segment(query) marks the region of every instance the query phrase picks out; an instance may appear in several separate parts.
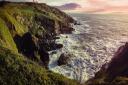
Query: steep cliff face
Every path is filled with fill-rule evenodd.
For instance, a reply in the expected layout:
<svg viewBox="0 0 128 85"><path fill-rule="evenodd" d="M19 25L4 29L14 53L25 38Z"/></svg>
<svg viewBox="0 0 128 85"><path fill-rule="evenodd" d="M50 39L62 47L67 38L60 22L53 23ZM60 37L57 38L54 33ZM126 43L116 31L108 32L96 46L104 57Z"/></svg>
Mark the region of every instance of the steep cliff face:
<svg viewBox="0 0 128 85"><path fill-rule="evenodd" d="M56 35L62 33L68 33L72 32L73 29L70 24L74 22L74 20L69 16L55 8L47 6L46 4L25 3L14 3L6 2L2 2L1 1L2 5L0 8L1 32L1 45L3 45L8 48L12 49L16 51L18 50L18 52L23 54L29 58L40 62L45 65L48 63L48 54L45 52L49 50L55 49L60 46L55 44L54 40ZM3 44L2 44L3 42L7 42Z"/></svg>
<svg viewBox="0 0 128 85"><path fill-rule="evenodd" d="M74 30L73 29L70 24L70 23L74 23L74 20L69 16L55 8L47 6L46 4L24 3L0 2L0 58L1 64L0 68L1 72L0 76L1 76L0 80L0 84L13 84L13 85L18 84L22 84L49 85L74 85L78 84L76 82L63 77L63 76L50 72L45 69L46 68L49 61L49 56L47 52L47 51L59 48L60 48L64 45L56 44L55 43L56 35L60 34L61 33L70 33ZM9 78L5 78L5 77L10 76ZM20 75L19 77L16 75Z"/></svg>
<svg viewBox="0 0 128 85"><path fill-rule="evenodd" d="M103 66L103 68L101 68L101 70L97 73L96 73L95 77L91 79L88 81L87 81L86 85L127 85L128 83L128 61L127 63L128 59L128 43L127 43L123 46L121 46L115 54L116 55L112 58L111 62Z"/></svg>

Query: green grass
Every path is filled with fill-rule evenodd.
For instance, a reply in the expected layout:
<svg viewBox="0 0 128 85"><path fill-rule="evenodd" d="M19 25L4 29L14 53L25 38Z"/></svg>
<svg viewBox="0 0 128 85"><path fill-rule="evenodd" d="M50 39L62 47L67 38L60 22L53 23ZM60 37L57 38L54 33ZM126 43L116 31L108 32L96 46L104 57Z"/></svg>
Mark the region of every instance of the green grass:
<svg viewBox="0 0 128 85"><path fill-rule="evenodd" d="M11 51L4 48L0 46L0 85L76 85L78 84L74 81L66 78L61 75L47 71L47 70L35 63L34 62L27 59L21 55L12 53Z"/></svg>
<svg viewBox="0 0 128 85"><path fill-rule="evenodd" d="M12 29L11 28L11 27L8 28L12 30L10 31L14 30L12 31L16 31L14 32L22 36L26 31L27 29L27 27L18 22L12 15L14 12L11 11L13 10L18 11L14 9L3 9L5 8L2 9L1 7L0 12L0 16L5 22L6 20L6 24L8 22L9 23L13 26L15 27Z"/></svg>
<svg viewBox="0 0 128 85"><path fill-rule="evenodd" d="M8 28L3 20L0 18L0 44L7 48L8 48L17 52L17 49L12 37L10 33Z"/></svg>
<svg viewBox="0 0 128 85"><path fill-rule="evenodd" d="M17 21L14 17L10 15L6 12L5 11L5 15L8 20L15 26L15 30L19 35L23 35L25 32L24 28L25 30L25 26L22 25L18 22Z"/></svg>

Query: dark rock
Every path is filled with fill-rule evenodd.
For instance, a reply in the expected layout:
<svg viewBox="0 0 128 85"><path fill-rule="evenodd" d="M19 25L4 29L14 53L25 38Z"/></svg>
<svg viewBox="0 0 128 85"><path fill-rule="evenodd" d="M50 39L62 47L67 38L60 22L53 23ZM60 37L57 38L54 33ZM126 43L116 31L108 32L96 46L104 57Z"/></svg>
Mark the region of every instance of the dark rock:
<svg viewBox="0 0 128 85"><path fill-rule="evenodd" d="M75 29L71 27L67 27L65 26L61 29L61 33L64 34L70 34L73 33L71 32L75 30Z"/></svg>
<svg viewBox="0 0 128 85"><path fill-rule="evenodd" d="M47 51L46 51L42 48L40 48L38 52L39 52L40 58L42 62L42 65L47 68L49 61L49 55Z"/></svg>
<svg viewBox="0 0 128 85"><path fill-rule="evenodd" d="M102 66L102 67L99 72L96 73L94 78L89 79L86 83L85 85L127 85L128 75L128 43L126 43L126 44L120 47L115 54L110 63L108 63Z"/></svg>
<svg viewBox="0 0 128 85"><path fill-rule="evenodd" d="M59 67L60 65L64 65L68 64L68 62L70 59L71 55L69 54L63 54L65 53L61 54L59 59L58 62Z"/></svg>
<svg viewBox="0 0 128 85"><path fill-rule="evenodd" d="M44 50L49 51L50 51L62 48L64 46L61 44L56 44L54 38L53 40L45 39L39 39L39 47L42 47Z"/></svg>
<svg viewBox="0 0 128 85"><path fill-rule="evenodd" d="M51 43L50 45L50 49L47 51L54 50L60 49L64 46L61 44Z"/></svg>
<svg viewBox="0 0 128 85"><path fill-rule="evenodd" d="M21 37L18 35L15 36L14 39L15 42L19 52L23 54L29 58L33 60L38 60L36 56L37 56L37 51L38 49L36 45L37 42L33 40L33 39L32 35L28 32L26 33Z"/></svg>
<svg viewBox="0 0 128 85"><path fill-rule="evenodd" d="M41 22L41 25L50 32L53 33L55 33L55 29L54 31L55 25L55 21L51 19L44 16L36 16L35 19L37 22Z"/></svg>
<svg viewBox="0 0 128 85"><path fill-rule="evenodd" d="M65 37L68 38L68 36Z"/></svg>
<svg viewBox="0 0 128 85"><path fill-rule="evenodd" d="M32 35L29 33L25 33L27 34L24 34L22 38L22 42L23 54L26 54L24 55L28 56L33 59L35 56L34 51L36 51L36 46L33 40L32 39Z"/></svg>
<svg viewBox="0 0 128 85"><path fill-rule="evenodd" d="M18 35L15 35L14 38L14 40L18 49L18 52L21 53L22 51L22 37Z"/></svg>
<svg viewBox="0 0 128 85"><path fill-rule="evenodd" d="M4 6L6 3L4 0L2 1L0 1L0 7Z"/></svg>
<svg viewBox="0 0 128 85"><path fill-rule="evenodd" d="M61 44L55 44L54 48L56 49L54 50L62 48L64 46Z"/></svg>
<svg viewBox="0 0 128 85"><path fill-rule="evenodd" d="M114 56L111 60L110 63L108 63L102 66L101 70L99 71L101 74L101 71L105 73L103 74L106 74L108 78L108 80L112 81L112 80L118 76L128 76L128 43L126 43L126 44L120 47L117 51Z"/></svg>
<svg viewBox="0 0 128 85"><path fill-rule="evenodd" d="M74 25L81 25L81 23L77 21L76 22L75 20Z"/></svg>
<svg viewBox="0 0 128 85"><path fill-rule="evenodd" d="M118 76L128 76L128 43L127 43L123 46L121 46L115 54L113 58L109 64L107 70L107 74L110 76L108 77L113 79Z"/></svg>
<svg viewBox="0 0 128 85"><path fill-rule="evenodd" d="M60 39L60 37L56 37L53 39Z"/></svg>
<svg viewBox="0 0 128 85"><path fill-rule="evenodd" d="M45 49L45 47L41 44L40 43L42 42L38 42L42 40L37 40L39 39L33 36L28 32L29 33L26 33L21 37L17 35L14 37L15 42L17 46L19 53L21 53L27 57L28 58L34 61L38 61L42 63L41 64L45 67L47 67L49 60L49 55Z"/></svg>

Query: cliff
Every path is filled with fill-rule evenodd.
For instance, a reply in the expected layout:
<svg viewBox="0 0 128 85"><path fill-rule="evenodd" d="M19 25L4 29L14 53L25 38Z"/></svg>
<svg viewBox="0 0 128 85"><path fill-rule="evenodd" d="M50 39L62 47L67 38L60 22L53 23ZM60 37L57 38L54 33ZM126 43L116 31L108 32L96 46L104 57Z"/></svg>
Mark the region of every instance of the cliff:
<svg viewBox="0 0 128 85"><path fill-rule="evenodd" d="M21 2L23 3L9 2L0 2L0 64L0 84L3 85L9 85L7 84L16 85L76 85L78 84L74 81L66 78L61 75L54 73L51 72L47 70L47 65L49 61L49 56L47 52L51 50L57 49L63 47L63 45L57 44L55 43L56 35L60 34L61 33L70 33L74 30L73 29L70 24L70 23L74 23L74 20L69 16L63 12L55 8L42 3L39 4L35 3L27 3Z"/></svg>
<svg viewBox="0 0 128 85"><path fill-rule="evenodd" d="M86 84L84 85L127 85L128 83L128 43L124 44L126 45L121 46L115 54L111 61L108 64L104 65L103 66L100 71L96 73L95 77L86 82Z"/></svg>
<svg viewBox="0 0 128 85"><path fill-rule="evenodd" d="M56 45L54 41L55 41L56 35L60 34L61 33L70 33L74 30L73 29L70 25L70 23L73 23L74 21L71 17L62 12L55 8L48 6L45 4L26 3L15 3L5 2L1 2L0 13L0 36L0 43L2 46L14 51L17 52L21 53L26 56L30 58L38 61L39 60L42 58L42 63L44 63L46 64L48 60L48 58L44 59L41 57L45 56L44 55L48 57L48 55L46 52L50 50L55 49L62 47L62 45Z"/></svg>

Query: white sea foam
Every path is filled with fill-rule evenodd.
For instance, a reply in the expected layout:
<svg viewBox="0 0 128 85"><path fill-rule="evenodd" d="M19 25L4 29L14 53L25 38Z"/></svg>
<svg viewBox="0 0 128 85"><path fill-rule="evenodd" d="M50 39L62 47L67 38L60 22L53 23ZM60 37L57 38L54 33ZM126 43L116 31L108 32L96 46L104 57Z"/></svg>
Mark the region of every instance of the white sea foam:
<svg viewBox="0 0 128 85"><path fill-rule="evenodd" d="M98 20L95 25L94 20L93 23L88 23L87 19L86 21L80 21L81 25L76 25L74 26L75 30L72 34L63 34L59 35L60 39L56 40L57 43L59 43L63 44L63 48L50 52L49 51L50 56L49 69L55 72L62 74L67 77L72 78L70 79L75 79L81 82L82 83L89 79L89 78L94 76L94 73L98 71L103 64L110 61L112 56L115 51L122 43L121 43L122 41L125 42L128 40L128 38L125 36L122 37L119 33L120 32L119 28L110 28L105 25L107 24L108 26L113 22L107 23L101 23L103 25L97 24ZM68 53L73 55L71 57L70 55L70 60L68 61L66 65L59 66L58 67L57 62L59 58L62 53ZM126 34L128 33L128 29L127 31L120 30ZM105 18L103 18L103 21L105 21ZM112 24L110 25L113 25L109 27L111 27L114 25ZM99 19L100 23L101 21L100 20L102 19ZM109 19L107 18L106 18L107 20ZM106 29L105 27L106 26ZM115 31L112 31L113 30Z"/></svg>

